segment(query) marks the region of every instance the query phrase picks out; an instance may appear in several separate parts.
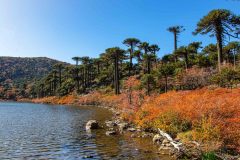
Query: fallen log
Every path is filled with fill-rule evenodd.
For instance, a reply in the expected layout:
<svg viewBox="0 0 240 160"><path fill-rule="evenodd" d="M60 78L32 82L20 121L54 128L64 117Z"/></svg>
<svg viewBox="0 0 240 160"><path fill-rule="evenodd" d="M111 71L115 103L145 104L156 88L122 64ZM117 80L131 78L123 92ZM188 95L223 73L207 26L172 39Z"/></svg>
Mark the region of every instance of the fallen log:
<svg viewBox="0 0 240 160"><path fill-rule="evenodd" d="M167 139L173 146L175 148L179 151L180 151L180 146L183 144L175 141L174 141L170 135L163 131L158 128L158 130L160 134L161 135Z"/></svg>

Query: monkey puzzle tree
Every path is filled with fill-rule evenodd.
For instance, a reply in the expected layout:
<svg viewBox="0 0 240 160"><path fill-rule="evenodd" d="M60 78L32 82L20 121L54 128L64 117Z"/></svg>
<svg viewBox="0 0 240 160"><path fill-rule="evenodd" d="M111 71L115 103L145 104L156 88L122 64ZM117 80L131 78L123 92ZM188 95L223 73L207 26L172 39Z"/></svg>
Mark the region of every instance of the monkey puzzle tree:
<svg viewBox="0 0 240 160"><path fill-rule="evenodd" d="M114 81L115 95L120 94L119 79L119 62L120 60L125 58L125 51L121 49L118 47L112 47L114 48L110 48L106 49L106 55L104 55L110 58L108 59L111 59L114 65Z"/></svg>
<svg viewBox="0 0 240 160"><path fill-rule="evenodd" d="M100 69L102 61L100 58L94 58L93 61L94 66L96 67L97 72L98 76L100 73Z"/></svg>
<svg viewBox="0 0 240 160"><path fill-rule="evenodd" d="M152 63L150 62L155 61L156 57L153 53L147 53L143 55L143 60L145 63L146 68L145 69L146 73L149 74L151 73L152 65Z"/></svg>
<svg viewBox="0 0 240 160"><path fill-rule="evenodd" d="M89 72L90 74L89 69L90 58L87 56L83 56L85 57L80 57L80 60L82 64L83 68L83 72L82 77L83 75L82 79L83 77L83 85L84 83L83 88L84 92L86 88L89 87L89 77L90 79Z"/></svg>
<svg viewBox="0 0 240 160"><path fill-rule="evenodd" d="M150 51L155 57L154 61L155 61L156 64L157 62L157 53L160 49L158 45L155 44L150 46Z"/></svg>
<svg viewBox="0 0 240 160"><path fill-rule="evenodd" d="M158 77L160 78L164 78L165 80L165 94L168 90L168 80L169 76L172 76L173 75L175 70L174 66L170 63L165 64L161 65L161 66L158 71Z"/></svg>
<svg viewBox="0 0 240 160"><path fill-rule="evenodd" d="M141 44L137 47L141 50L143 50L143 53L146 54L150 51L150 47L149 43L145 42L141 42L143 43L139 43Z"/></svg>
<svg viewBox="0 0 240 160"><path fill-rule="evenodd" d="M150 74L151 70L151 61L153 61L155 57L154 56L150 51L151 51L149 43L145 42L143 42L138 46L139 48L139 49L143 51L143 55L142 58L144 59L142 59L144 63L142 65L146 66L145 67L144 69L144 73L148 72L146 73Z"/></svg>
<svg viewBox="0 0 240 160"><path fill-rule="evenodd" d="M205 56L209 58L210 66L217 66L218 57L217 52L217 46L214 44L210 44L206 46L202 49L202 52Z"/></svg>
<svg viewBox="0 0 240 160"><path fill-rule="evenodd" d="M61 88L62 82L62 71L63 67L64 67L62 63L56 63L58 64L54 65L54 69L55 67L58 71L59 77L59 85Z"/></svg>
<svg viewBox="0 0 240 160"><path fill-rule="evenodd" d="M182 56L184 58L185 64L185 68L188 69L189 67L189 56L192 55L196 55L198 53L198 49L201 48L201 42L193 42L191 43L187 46L182 46L177 49L174 54L179 55L177 56Z"/></svg>
<svg viewBox="0 0 240 160"><path fill-rule="evenodd" d="M192 53L197 54L199 49L202 48L201 44L202 46L202 42L193 42L189 44L188 47L188 48Z"/></svg>
<svg viewBox="0 0 240 160"><path fill-rule="evenodd" d="M173 27L169 27L167 30L172 33L173 33L174 37L174 51L178 50L177 49L178 36L181 32L185 31L184 27L182 26L171 26Z"/></svg>
<svg viewBox="0 0 240 160"><path fill-rule="evenodd" d="M154 77L152 74L144 74L142 78L141 79L141 85L144 86L142 87L146 89L146 95L150 96L150 92L155 88L156 84Z"/></svg>
<svg viewBox="0 0 240 160"><path fill-rule="evenodd" d="M218 59L218 69L220 72L221 68L221 65L223 61L223 43L226 37L227 36L231 37L238 38L238 34L240 26L240 17L235 15L228 10L222 9L216 9L218 10L213 10L211 11L198 22L196 30L192 33L195 35L200 34L206 34L210 33L210 36L215 36L217 41Z"/></svg>
<svg viewBox="0 0 240 160"><path fill-rule="evenodd" d="M188 69L189 67L189 51L187 46L182 46L178 48L174 53L176 55L180 56L181 58L181 55L184 59L185 64L185 68Z"/></svg>
<svg viewBox="0 0 240 160"><path fill-rule="evenodd" d="M128 46L129 47L130 47L129 51L130 55L129 57L130 61L129 71L129 75L131 75L131 72L133 64L132 61L133 57L134 49L140 42L141 41L135 38L128 38L124 40L123 43L124 44Z"/></svg>
<svg viewBox="0 0 240 160"><path fill-rule="evenodd" d="M72 57L72 58L76 63L76 65L77 67L80 60L80 57Z"/></svg>
<svg viewBox="0 0 240 160"><path fill-rule="evenodd" d="M228 44L228 45L224 47L225 51L227 52L228 62L231 62L229 61L233 62L234 68L235 70L236 66L236 55L240 50L240 42L236 41L234 41L229 43ZM232 55L232 59L230 58Z"/></svg>
<svg viewBox="0 0 240 160"><path fill-rule="evenodd" d="M53 76L53 90L54 96L56 94L57 84L57 70L54 69L52 72Z"/></svg>

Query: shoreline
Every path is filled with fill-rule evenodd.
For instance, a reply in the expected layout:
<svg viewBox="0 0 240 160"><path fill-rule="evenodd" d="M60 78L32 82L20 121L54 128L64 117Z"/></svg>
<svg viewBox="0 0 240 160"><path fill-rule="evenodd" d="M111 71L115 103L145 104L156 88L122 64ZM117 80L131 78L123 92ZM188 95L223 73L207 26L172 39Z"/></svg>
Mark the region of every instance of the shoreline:
<svg viewBox="0 0 240 160"><path fill-rule="evenodd" d="M173 143L177 144L181 139L171 139L174 141L170 141L165 137L172 137L165 132L163 137L159 132L158 128L152 129L146 130L148 129L140 128L136 127L136 124L130 122L125 120L122 114L128 114L121 108L117 105L122 105L119 100L116 104L111 98L110 98L103 94L100 98L94 94L90 93L85 95L75 95L73 94L62 97L49 97L38 99L19 99L15 102L26 102L40 104L64 105L73 105L77 107L84 106L92 106L107 109L113 113L112 120L108 120L114 125L120 123L128 123L129 126L125 127L125 125L121 126L125 132L132 132L131 138L137 137L142 138L151 137L153 141L155 146L159 147L160 154L169 155L176 157L180 157L185 155L187 153L188 158L198 157L202 156L205 152L203 152L200 148L202 144L199 144L194 141L192 141L185 143L184 141L184 147L181 147L181 152L174 148L172 144ZM220 151L220 150L213 151L219 159L229 159L238 160L239 156L234 156ZM112 132L112 127L107 128ZM132 128L129 130L127 129ZM231 158L224 158L229 157ZM135 131L138 130L138 132ZM104 98L101 97L106 97ZM208 152L211 153L213 152ZM174 158L177 159L179 158Z"/></svg>
<svg viewBox="0 0 240 160"><path fill-rule="evenodd" d="M146 131L143 129L136 127L136 125L132 123L125 121L121 116L121 111L116 109L118 107L110 106L111 105L106 106L102 104L79 104L77 103L65 104L42 102L37 102L33 100L29 99L26 99L22 100L15 101L18 102L38 104L42 104L59 105L74 106L79 107L83 106L96 107L104 109L106 109L111 112L112 112L112 115L110 119L106 121L105 122L106 132L106 136L115 136L116 134L120 134L122 135L127 134L131 134L131 138L142 138L140 139L146 138L150 138L152 141L149 142L155 147L159 147L158 143L156 142L159 140L155 140L154 137L156 137L157 133L152 130L148 130ZM165 149L163 151L159 150L160 151L156 154L168 156L174 159L178 159L176 158L174 158L173 155L174 153L169 150L168 149L170 148L167 148L167 151L164 151ZM148 151L146 152L150 152L152 151Z"/></svg>

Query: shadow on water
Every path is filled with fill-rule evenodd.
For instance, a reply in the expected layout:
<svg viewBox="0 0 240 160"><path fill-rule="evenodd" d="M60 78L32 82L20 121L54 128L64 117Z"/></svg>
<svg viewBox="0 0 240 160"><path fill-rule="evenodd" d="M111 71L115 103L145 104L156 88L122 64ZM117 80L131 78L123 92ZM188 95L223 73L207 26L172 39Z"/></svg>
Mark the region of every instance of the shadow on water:
<svg viewBox="0 0 240 160"><path fill-rule="evenodd" d="M151 139L147 139L131 138L130 134L111 136L105 136L105 129L100 129L88 134L85 130L85 125L88 120L93 119L99 120L100 124L104 124L104 121L110 119L112 115L108 110L96 107L79 107L69 106L49 105L25 103L10 103L0 102L0 159L85 159L161 159L166 160L171 158L166 156L160 157L157 153L157 148L152 145Z"/></svg>

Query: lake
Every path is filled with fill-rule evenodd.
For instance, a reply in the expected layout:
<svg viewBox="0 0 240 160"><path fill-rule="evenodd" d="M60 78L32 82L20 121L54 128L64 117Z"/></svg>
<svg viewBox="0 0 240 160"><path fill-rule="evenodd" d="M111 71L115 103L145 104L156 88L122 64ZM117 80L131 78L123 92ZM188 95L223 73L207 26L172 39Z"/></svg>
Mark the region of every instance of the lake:
<svg viewBox="0 0 240 160"><path fill-rule="evenodd" d="M111 118L111 112L105 109L97 107L77 107L71 106L51 105L26 103L0 102L0 159L22 159L26 160L31 159L159 159L166 160L170 158L165 156L160 157L157 153L157 147L152 144L151 139L133 138L128 134L113 136L105 136L105 129L100 129L88 134L85 130L85 125L88 120L93 119L97 119L102 125L106 119L107 120Z"/></svg>

